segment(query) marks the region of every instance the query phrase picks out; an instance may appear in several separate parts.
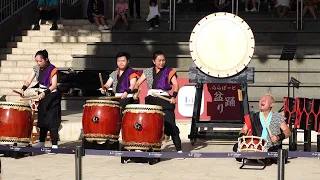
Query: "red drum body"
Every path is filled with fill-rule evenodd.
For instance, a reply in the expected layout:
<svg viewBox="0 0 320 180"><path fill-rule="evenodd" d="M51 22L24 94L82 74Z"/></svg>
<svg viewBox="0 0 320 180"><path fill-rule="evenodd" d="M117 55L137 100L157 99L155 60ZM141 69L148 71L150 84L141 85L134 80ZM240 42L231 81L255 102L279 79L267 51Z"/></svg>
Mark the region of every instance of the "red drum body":
<svg viewBox="0 0 320 180"><path fill-rule="evenodd" d="M32 112L31 107L22 103L1 102L0 105L0 144L11 145L15 144L15 143L20 146L24 146L29 145L33 125Z"/></svg>
<svg viewBox="0 0 320 180"><path fill-rule="evenodd" d="M132 104L126 106L126 111L125 109L123 118L122 127L122 144L125 149L130 150L147 150L151 149L156 150L161 150L161 146L164 129L164 124L162 108L161 106L150 105L140 104Z"/></svg>
<svg viewBox="0 0 320 180"><path fill-rule="evenodd" d="M268 141L260 137L254 136L243 136L239 138L238 139L238 152L267 152L267 147L266 149L267 142Z"/></svg>
<svg viewBox="0 0 320 180"><path fill-rule="evenodd" d="M98 143L103 143L107 140L115 142L118 141L121 125L121 116L119 103L114 101L104 100L88 100L84 106L83 116L82 121L83 131L83 135L86 140L90 142L95 141Z"/></svg>

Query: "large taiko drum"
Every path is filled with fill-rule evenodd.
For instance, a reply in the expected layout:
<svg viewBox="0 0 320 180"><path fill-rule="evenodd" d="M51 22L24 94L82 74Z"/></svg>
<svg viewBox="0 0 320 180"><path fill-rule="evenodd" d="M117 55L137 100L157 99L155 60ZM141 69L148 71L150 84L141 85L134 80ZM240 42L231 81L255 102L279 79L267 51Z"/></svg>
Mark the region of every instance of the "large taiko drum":
<svg viewBox="0 0 320 180"><path fill-rule="evenodd" d="M126 111L125 109L122 124L122 144L125 149L130 150L147 150L152 149L157 151L161 150L161 146L164 129L164 121L163 116L164 114L161 106L140 104L131 104L126 106Z"/></svg>
<svg viewBox="0 0 320 180"><path fill-rule="evenodd" d="M243 136L238 138L238 152L267 152L268 149L266 148L267 142L267 140L260 137L254 136Z"/></svg>
<svg viewBox="0 0 320 180"><path fill-rule="evenodd" d="M206 74L214 77L221 78L229 77L237 74L247 67L253 55L255 47L255 40L251 29L247 23L242 19L240 17L233 14L222 12L214 13L204 17L195 26L191 34L189 44L191 57L193 61L200 70Z"/></svg>
<svg viewBox="0 0 320 180"><path fill-rule="evenodd" d="M15 143L19 146L24 146L29 145L33 125L32 112L30 106L23 103L4 102L0 102L0 144L11 145L15 144Z"/></svg>
<svg viewBox="0 0 320 180"><path fill-rule="evenodd" d="M88 100L84 106L82 122L83 130L83 135L86 140L90 142L96 141L98 143L103 143L108 140L114 142L118 141L121 125L121 121L120 106L119 102L107 100Z"/></svg>

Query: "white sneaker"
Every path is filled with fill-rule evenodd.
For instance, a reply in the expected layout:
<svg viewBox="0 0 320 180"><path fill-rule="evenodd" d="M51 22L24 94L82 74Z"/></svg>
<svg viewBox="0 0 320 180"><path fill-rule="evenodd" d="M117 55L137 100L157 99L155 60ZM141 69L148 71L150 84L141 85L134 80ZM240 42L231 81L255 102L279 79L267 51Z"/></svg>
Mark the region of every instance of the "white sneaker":
<svg viewBox="0 0 320 180"><path fill-rule="evenodd" d="M51 149L58 149L58 146L56 145L52 145ZM55 155L57 153L55 153L50 152L50 153L47 154L51 155Z"/></svg>
<svg viewBox="0 0 320 180"><path fill-rule="evenodd" d="M257 10L258 9L254 8L249 11L251 12L257 12Z"/></svg>
<svg viewBox="0 0 320 180"><path fill-rule="evenodd" d="M101 24L98 28L98 30L104 30L104 28Z"/></svg>
<svg viewBox="0 0 320 180"><path fill-rule="evenodd" d="M106 25L103 26L105 30L109 30L110 28Z"/></svg>
<svg viewBox="0 0 320 180"><path fill-rule="evenodd" d="M193 3L193 0L189 0L190 3Z"/></svg>
<svg viewBox="0 0 320 180"><path fill-rule="evenodd" d="M151 27L150 26L149 31L152 31L154 29Z"/></svg>
<svg viewBox="0 0 320 180"><path fill-rule="evenodd" d="M135 150L135 152L143 152L140 150Z"/></svg>
<svg viewBox="0 0 320 180"><path fill-rule="evenodd" d="M159 25L155 25L155 28L159 28Z"/></svg>
<svg viewBox="0 0 320 180"><path fill-rule="evenodd" d="M249 12L248 8L245 8L245 12Z"/></svg>
<svg viewBox="0 0 320 180"><path fill-rule="evenodd" d="M182 3L182 0L178 0L177 3Z"/></svg>
<svg viewBox="0 0 320 180"><path fill-rule="evenodd" d="M182 160L186 158L178 158L178 160ZM178 153L182 153L181 149L180 151L176 152Z"/></svg>
<svg viewBox="0 0 320 180"><path fill-rule="evenodd" d="M39 142L35 145L31 147L40 148L44 148L45 146L45 142Z"/></svg>

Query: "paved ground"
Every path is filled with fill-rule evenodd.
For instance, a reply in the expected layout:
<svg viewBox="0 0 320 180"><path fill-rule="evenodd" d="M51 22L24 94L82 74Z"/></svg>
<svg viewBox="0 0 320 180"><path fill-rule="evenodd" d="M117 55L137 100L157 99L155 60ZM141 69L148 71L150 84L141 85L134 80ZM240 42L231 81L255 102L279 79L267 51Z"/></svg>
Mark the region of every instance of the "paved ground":
<svg viewBox="0 0 320 180"><path fill-rule="evenodd" d="M88 180L151 180L210 180L229 180L233 179L242 180L254 179L261 180L273 180L277 179L277 165L268 166L265 170L239 170L240 164L233 159L183 159L185 160L172 159L164 160L157 164L151 166L148 164L134 163L120 164L120 157L92 156L85 156L83 159L83 179ZM75 164L74 155L67 155L58 154L54 155L43 155L21 158L23 159L2 158L2 169L1 180L71 180L75 179ZM318 179L320 175L320 160L315 158L301 158L290 160L290 163L285 166L285 178L292 180L311 180ZM189 142L183 142L184 151L219 152L229 152L232 146L230 142L229 143L223 142L212 141L205 143L198 142L195 147L190 146ZM174 149L171 142L164 145L165 151L170 151ZM73 144L69 145L70 148Z"/></svg>

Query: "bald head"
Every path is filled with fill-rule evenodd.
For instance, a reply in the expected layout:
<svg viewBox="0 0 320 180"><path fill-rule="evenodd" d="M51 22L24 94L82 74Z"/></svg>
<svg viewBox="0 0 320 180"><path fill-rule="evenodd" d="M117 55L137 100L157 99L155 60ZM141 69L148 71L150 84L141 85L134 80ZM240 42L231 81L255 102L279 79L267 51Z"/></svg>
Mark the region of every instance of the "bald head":
<svg viewBox="0 0 320 180"><path fill-rule="evenodd" d="M273 96L270 94L266 94L264 95L260 98L259 105L259 109L262 111L269 111L271 110L273 106L275 101Z"/></svg>

